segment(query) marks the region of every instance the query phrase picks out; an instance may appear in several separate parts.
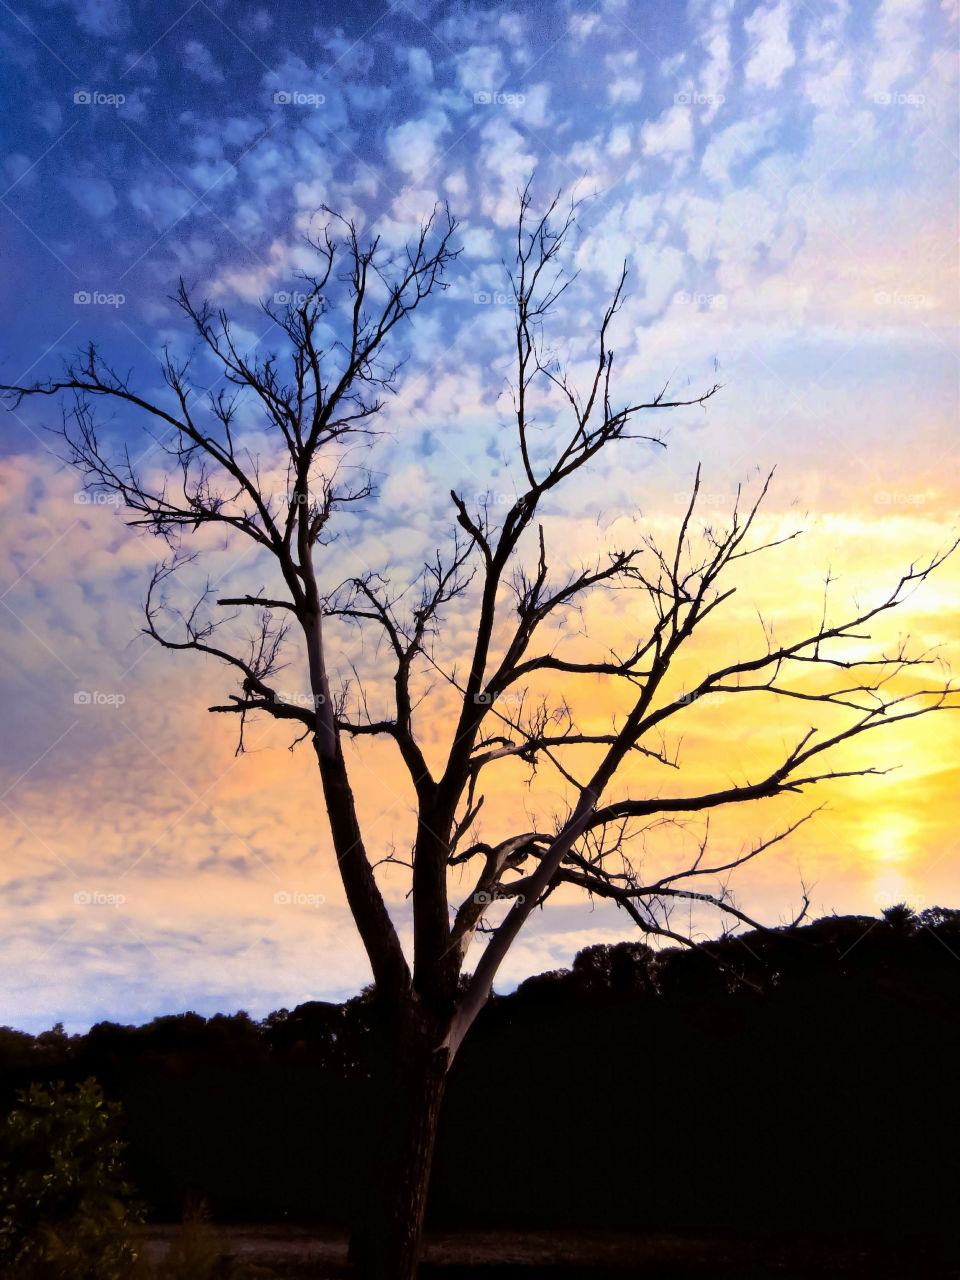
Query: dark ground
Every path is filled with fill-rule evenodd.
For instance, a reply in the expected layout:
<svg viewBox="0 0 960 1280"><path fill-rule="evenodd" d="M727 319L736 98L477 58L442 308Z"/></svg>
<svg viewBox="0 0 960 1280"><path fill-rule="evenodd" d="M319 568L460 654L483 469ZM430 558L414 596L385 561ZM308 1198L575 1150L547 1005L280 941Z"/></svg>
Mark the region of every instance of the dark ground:
<svg viewBox="0 0 960 1280"><path fill-rule="evenodd" d="M928 1280L960 1280L960 1252L955 1243L921 1238L798 1236L759 1236L752 1238L702 1234L678 1235L552 1230L435 1232L428 1241L422 1280L514 1280L626 1280L627 1276L653 1280L758 1280L776 1276L780 1280ZM223 1230L223 1252L237 1263L258 1264L279 1280L333 1280L349 1276L346 1264L347 1240L342 1233L278 1227L234 1227ZM157 1260L178 1227L148 1227L148 1251Z"/></svg>

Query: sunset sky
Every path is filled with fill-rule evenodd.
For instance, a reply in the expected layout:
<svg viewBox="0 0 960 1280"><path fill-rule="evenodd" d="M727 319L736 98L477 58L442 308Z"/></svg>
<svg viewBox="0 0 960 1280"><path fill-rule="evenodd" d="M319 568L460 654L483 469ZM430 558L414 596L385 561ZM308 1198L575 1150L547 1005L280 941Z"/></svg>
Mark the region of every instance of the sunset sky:
<svg viewBox="0 0 960 1280"><path fill-rule="evenodd" d="M325 581L381 567L404 585L452 527L449 489L494 506L514 500L520 478L509 435L510 309L503 300L519 190L532 174L538 202L561 187L584 198L568 264L580 273L552 322L551 344L582 373L587 340L626 260L628 297L614 328L618 399L651 398L667 380L680 399L723 384L708 405L657 418L668 448L626 443L545 512L557 572L644 528L669 541L700 462L705 518L723 519L741 482L751 491L777 467L760 532L805 534L752 563L679 679L764 645L758 610L784 639L818 623L828 568L834 613L879 599L911 560L931 557L957 525L957 5L929 0L549 4L282 4L32 0L0 12L6 124L2 184L4 323L0 383L48 378L90 338L149 396L163 396L155 352L189 353L191 342L169 297L178 278L231 313L248 348L269 351L279 338L257 301L296 291L322 204L343 212L399 248L439 200L461 221L449 291L428 301L396 349L407 360L370 457L379 493L325 554ZM183 1011L268 1010L357 992L369 975L335 876L313 754L271 723L253 723L239 757L234 723L205 711L234 690L228 674L193 654L177 660L139 635L146 580L163 547L127 528L116 506L85 500L78 474L58 457L59 405L41 398L0 418L3 887L0 897L0 1023L35 1030ZM805 882L815 911L876 913L892 901L960 907L960 846L956 834L960 715L938 714L864 740L840 759L896 771L718 818L710 837L723 854L762 838L825 798L830 806L738 879L738 902L771 924L793 915ZM742 700L692 708L683 726L683 791L747 779L812 723L810 708ZM617 911L559 894L520 937L497 986L567 963L581 946L635 936ZM411 838L411 792L388 745L366 744L349 755L371 852L403 851ZM958 665L960 578L951 561L876 633L878 644L905 634ZM484 820L491 837L533 812L547 821L564 799L554 779L505 768ZM255 592L267 572L244 546L212 551L206 570L218 585ZM615 648L632 630L628 603L608 595L584 610L592 637ZM603 688L584 679L563 689L585 724L607 725L615 708ZM159 467L141 422L114 412L105 433ZM432 759L449 737L442 697L419 721ZM470 622L467 601L449 618L446 654L464 661ZM241 424L270 474L271 443L253 414ZM348 679L355 638L340 632L334 679ZM404 880L391 870L383 885L405 929ZM292 695L307 684L296 651L283 679ZM675 851L651 835L651 863ZM667 785L641 768L635 787Z"/></svg>

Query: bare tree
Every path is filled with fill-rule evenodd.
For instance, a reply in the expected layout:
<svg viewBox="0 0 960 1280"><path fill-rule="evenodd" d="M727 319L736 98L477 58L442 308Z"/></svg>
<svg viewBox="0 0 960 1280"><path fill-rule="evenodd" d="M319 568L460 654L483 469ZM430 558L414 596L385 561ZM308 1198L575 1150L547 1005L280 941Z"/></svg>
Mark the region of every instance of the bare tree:
<svg viewBox="0 0 960 1280"><path fill-rule="evenodd" d="M734 567L796 535L763 540L757 518L770 478L752 503L738 497L726 524L697 531L700 474L668 549L650 536L561 577L550 571L542 510L604 451L633 438L662 443L656 432L636 433L640 416L709 400L717 386L692 399L617 400L609 333L624 296L626 268L597 324L591 373L580 387L547 352L544 327L570 283L560 259L576 218L556 200L538 217L527 189L521 197L511 278L516 318L513 399L520 494L501 515L452 491L450 538L411 589L374 570L324 588L325 547L337 515L372 496L369 477L345 481L344 445L370 433L399 371L385 356L395 329L446 283L456 225L438 210L400 256L334 215L314 246L321 265L294 303L264 309L286 335L286 353L253 358L241 353L226 313L193 302L182 282L176 301L232 390L199 395L188 363L163 352L164 403L143 398L91 345L58 380L4 389L11 396L72 395L62 428L71 460L92 484L121 495L132 523L162 537L172 550L149 582L145 630L160 646L208 654L235 670L240 691L209 709L241 720L256 713L291 721L315 746L337 869L371 967L377 1000L390 1017L391 1093L368 1212L354 1240L362 1274L403 1278L416 1274L437 1120L448 1070L465 1035L488 999L504 957L530 916L563 884L612 902L644 933L693 945L670 911L677 904L716 909L728 927L763 927L737 907L726 883L730 874L797 829L803 817L753 847L713 856L705 839L671 873L646 878L636 839L656 825L879 770L830 767L833 749L876 729L952 705L950 682L897 694L896 677L930 655L863 650L867 629L937 568L952 548L907 569L881 602L833 622L825 601L807 632L780 642L770 628L754 656L720 663L682 694L667 679L708 618L731 597ZM749 693L808 702L832 727L811 726L756 780L696 794L631 796L624 765L637 757L677 770L666 736L704 695ZM392 738L416 794L417 820L408 867L414 942L407 960L358 819L345 739ZM189 556L184 540L206 524L249 538L272 560L277 586L215 601L257 618L247 648L228 644L206 592L186 614L170 615L165 586ZM510 759L554 771L571 799L546 829L507 831L494 843L479 838L483 785ZM637 604L626 650L576 658L543 638L557 617L614 588L630 593ZM103 399L162 429L168 480L152 486L130 456L101 444L93 407ZM380 674L392 693L389 714L371 716L362 685L355 713L348 708L350 636L330 629L357 628L380 639ZM624 708L607 733L583 732L562 690L585 674L611 682ZM239 443L237 398L247 395L285 463L288 491L278 498L261 483L261 462ZM427 708L455 701L444 758L431 765L423 749L417 686L427 671L440 689ZM472 607L471 649L455 667L436 650L447 606ZM296 643L314 705L297 705L278 693L276 674ZM531 405L546 393L559 405L548 431L534 434ZM462 973L468 948L478 934L487 940L473 974ZM530 696L538 678L550 680L556 700ZM469 891L451 901L465 877Z"/></svg>

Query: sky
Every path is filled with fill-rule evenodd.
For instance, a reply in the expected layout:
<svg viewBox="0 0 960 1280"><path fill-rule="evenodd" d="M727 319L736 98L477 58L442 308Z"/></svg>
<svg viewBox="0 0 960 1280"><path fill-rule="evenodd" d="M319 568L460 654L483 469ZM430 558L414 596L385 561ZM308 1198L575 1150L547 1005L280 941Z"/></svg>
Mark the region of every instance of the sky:
<svg viewBox="0 0 960 1280"><path fill-rule="evenodd" d="M248 350L271 351L280 338L258 303L296 293L327 205L399 249L439 201L460 221L449 290L429 302L397 341L404 369L370 457L379 492L331 550L324 574L384 567L403 585L451 527L449 488L496 506L513 500L520 477L507 445L510 309L504 302L518 191L530 177L539 203L561 188L583 199L567 263L578 276L553 320L551 343L581 373L590 335L625 261L628 298L615 323L617 386L624 397L723 388L706 406L659 419L668 448L627 445L545 515L553 555L568 565L641 527L669 539L700 462L705 511L717 518L776 466L761 531L804 535L751 565L692 666L762 642L758 610L785 635L818 619L827 570L834 606L877 599L907 564L944 546L957 517L957 5L930 0L632 3L316 5L51 0L3 5L3 334L0 382L46 378L91 339L149 395L162 395L157 352L193 349L170 297L178 279L231 314ZM2 697L0 1023L35 1030L191 1010L265 1012L312 998L343 999L370 978L333 870L314 760L272 724L254 724L238 757L234 726L204 710L232 690L224 671L160 651L139 634L146 579L162 550L127 527L117 506L91 499L56 447L60 408L47 399L26 402L0 419ZM892 901L960 906L956 813L958 718L937 714L860 745L858 759L894 771L825 791L828 807L739 877L738 902L771 924L791 917L806 883L814 911L875 913ZM693 708L683 730L684 780L690 787L749 777L805 717L740 701ZM521 935L497 985L568 963L581 946L634 936L616 911L560 893ZM369 743L349 754L362 817L379 856L410 841L411 793L387 747ZM905 634L957 661L958 575L949 562L875 641ZM555 783L505 770L485 831L563 803ZM759 839L801 811L776 803L716 821L710 837L722 853ZM209 550L216 582L255 591L262 568L242 547ZM622 599L596 598L585 615L611 645L631 628ZM138 420L114 413L104 435L160 465ZM597 724L613 710L600 689L569 689ZM403 882L387 867L382 883L408 937ZM421 724L429 754L444 745L443 706ZM269 464L271 443L251 410L241 427ZM467 606L446 632L452 657L466 649ZM356 654L341 636L339 679ZM652 836L651 862L677 854Z"/></svg>

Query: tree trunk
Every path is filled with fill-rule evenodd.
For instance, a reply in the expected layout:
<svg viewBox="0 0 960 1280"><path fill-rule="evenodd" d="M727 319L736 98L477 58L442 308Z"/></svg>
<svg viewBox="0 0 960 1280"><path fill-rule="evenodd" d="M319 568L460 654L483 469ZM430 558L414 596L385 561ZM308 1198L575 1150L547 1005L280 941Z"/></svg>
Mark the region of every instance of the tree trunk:
<svg viewBox="0 0 960 1280"><path fill-rule="evenodd" d="M421 1024L406 1024L392 1040L394 1058L383 1063L378 1084L379 1128L373 1132L367 1156L371 1173L350 1245L350 1256L357 1276L367 1280L415 1280L418 1271L433 1154L449 1059L447 1050L436 1048L442 1038L432 1034Z"/></svg>

